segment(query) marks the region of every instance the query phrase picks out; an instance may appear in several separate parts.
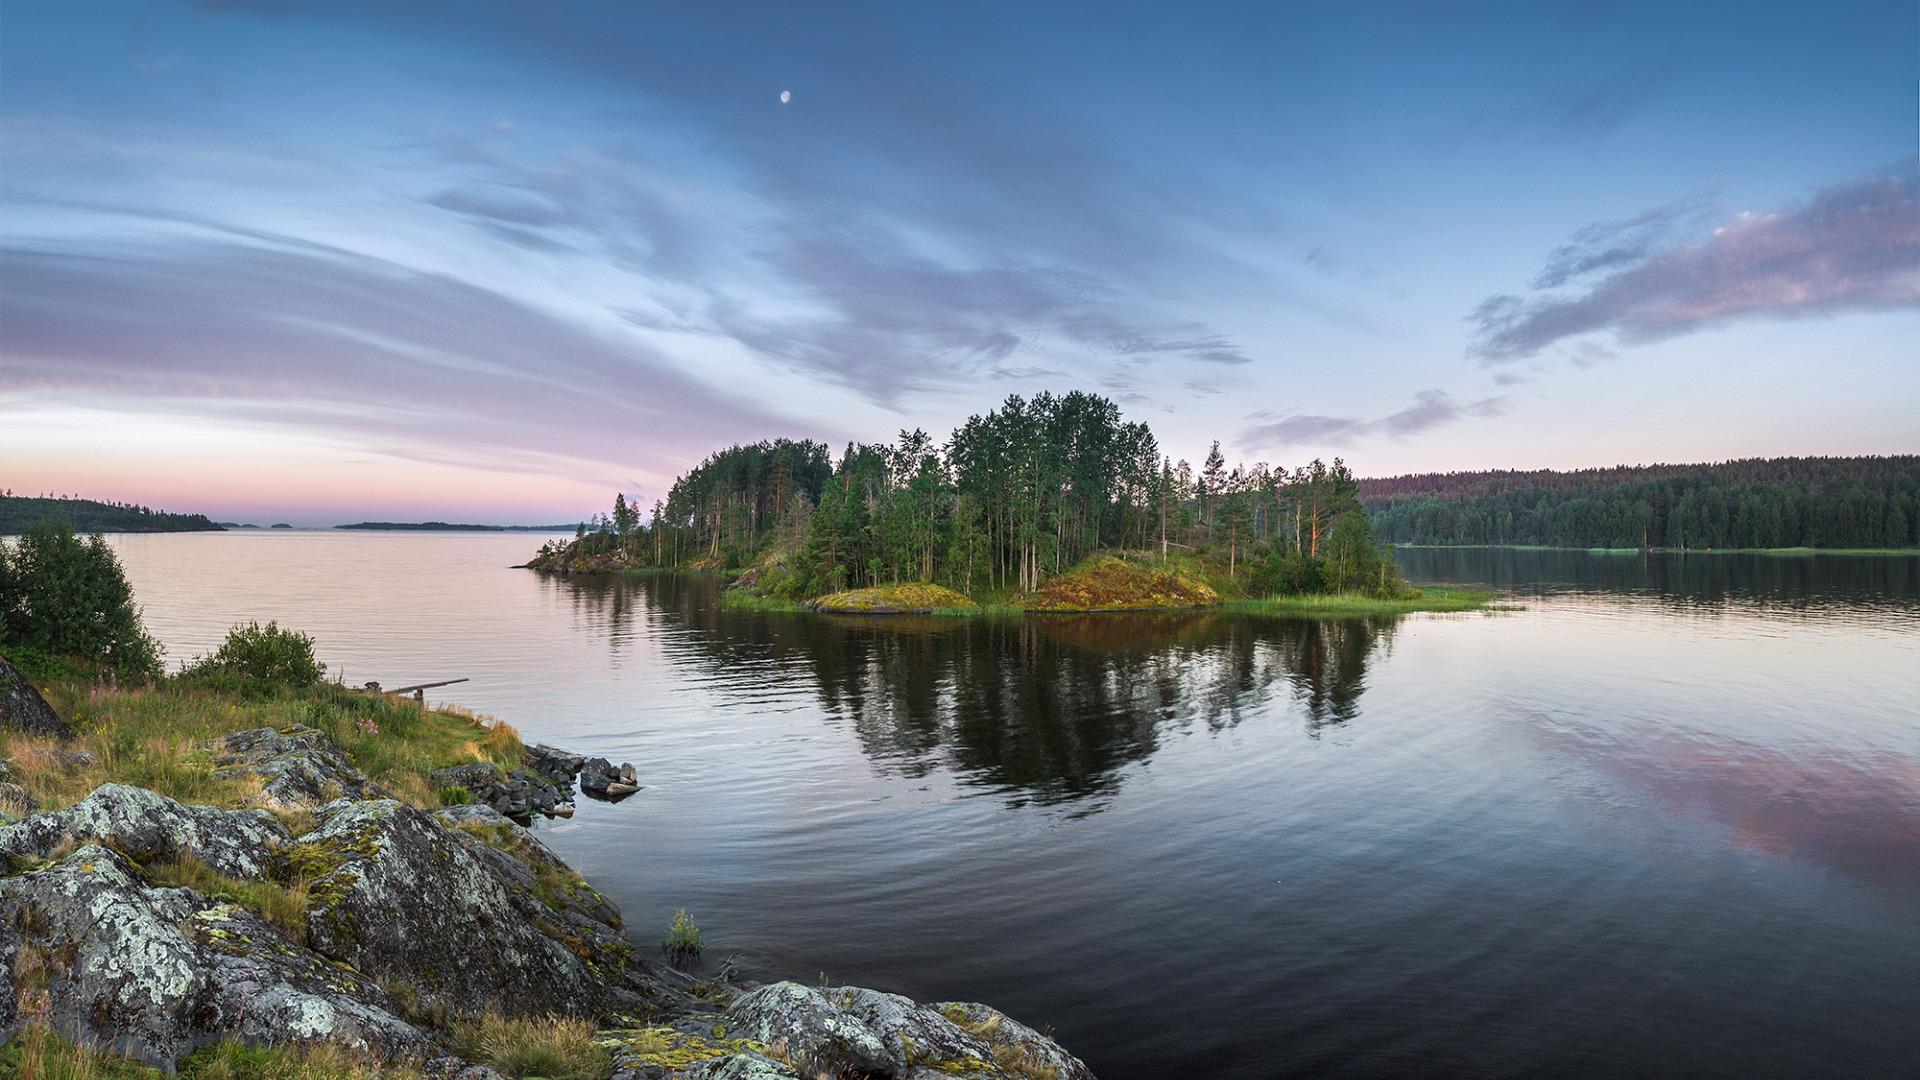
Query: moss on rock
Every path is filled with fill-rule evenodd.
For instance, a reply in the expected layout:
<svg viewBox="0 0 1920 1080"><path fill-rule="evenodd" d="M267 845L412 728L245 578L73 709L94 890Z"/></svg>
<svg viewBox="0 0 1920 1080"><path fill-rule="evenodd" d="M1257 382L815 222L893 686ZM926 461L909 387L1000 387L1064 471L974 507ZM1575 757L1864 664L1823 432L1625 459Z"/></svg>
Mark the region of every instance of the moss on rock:
<svg viewBox="0 0 1920 1080"><path fill-rule="evenodd" d="M1110 557L1095 557L1066 574L1047 581L1023 603L1026 610L1033 612L1102 612L1158 610L1203 607L1219 604L1223 599L1218 591L1194 574L1181 569Z"/></svg>
<svg viewBox="0 0 1920 1080"><path fill-rule="evenodd" d="M979 611L979 606L965 596L949 588L924 582L914 582L851 590L831 594L812 601L809 606L821 612L882 614L970 613Z"/></svg>

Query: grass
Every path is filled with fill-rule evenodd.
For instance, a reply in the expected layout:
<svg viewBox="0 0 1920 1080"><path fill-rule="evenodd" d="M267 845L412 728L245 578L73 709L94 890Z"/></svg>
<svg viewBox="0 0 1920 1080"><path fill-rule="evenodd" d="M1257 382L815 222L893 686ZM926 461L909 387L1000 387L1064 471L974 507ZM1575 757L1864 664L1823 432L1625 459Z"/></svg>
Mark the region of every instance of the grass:
<svg viewBox="0 0 1920 1080"><path fill-rule="evenodd" d="M250 1047L233 1040L201 1048L178 1066L179 1080L423 1080L418 1070L404 1067L381 1067L364 1060L346 1048L329 1044ZM81 1048L55 1034L42 1024L30 1024L0 1050L0 1076L29 1080L163 1080L164 1073L124 1057Z"/></svg>
<svg viewBox="0 0 1920 1080"><path fill-rule="evenodd" d="M222 778L201 743L240 730L308 725L326 732L369 777L416 806L441 805L440 790L426 777L431 768L483 760L519 768L525 756L518 734L511 726L451 706L425 710L404 698L367 694L327 682L298 692L284 688L244 692L173 678L134 688L67 679L39 683L43 693L78 736L66 751L88 750L96 760L87 766L47 751L62 749L55 741L0 731L0 758L12 759L13 777L44 810L73 805L105 781L140 786L183 802L232 808L244 806L261 788L261 780L248 774Z"/></svg>
<svg viewBox="0 0 1920 1080"><path fill-rule="evenodd" d="M609 1052L595 1043L596 1027L590 1020L575 1017L555 1016L533 1019L508 1019L496 1014L486 1014L456 1027L456 1037L469 1060L480 1061L513 1080L537 1076L547 1080L601 1080L609 1075L613 1066Z"/></svg>
<svg viewBox="0 0 1920 1080"><path fill-rule="evenodd" d="M147 877L157 886L190 888L209 898L226 901L259 914L293 941L302 942L306 940L309 899L304 880L297 879L286 885L266 880L241 880L220 875L192 856L183 856L175 862L146 866Z"/></svg>
<svg viewBox="0 0 1920 1080"><path fill-rule="evenodd" d="M1381 599L1361 594L1330 594L1287 596L1262 599L1245 598L1226 601L1220 609L1228 612L1313 618L1358 618L1419 612L1458 612L1488 610L1522 610L1512 605L1488 606L1494 598L1493 592L1431 588L1420 590L1417 597L1406 599Z"/></svg>
<svg viewBox="0 0 1920 1080"><path fill-rule="evenodd" d="M805 613L813 610L804 603L764 596L744 589L731 589L721 592L720 606L725 609L769 613Z"/></svg>

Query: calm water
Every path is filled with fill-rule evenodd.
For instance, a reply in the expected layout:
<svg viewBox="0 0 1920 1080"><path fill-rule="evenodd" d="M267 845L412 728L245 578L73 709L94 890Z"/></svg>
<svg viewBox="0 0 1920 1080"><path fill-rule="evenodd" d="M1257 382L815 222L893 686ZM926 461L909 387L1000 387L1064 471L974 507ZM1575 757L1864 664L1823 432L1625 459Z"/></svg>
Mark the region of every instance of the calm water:
<svg viewBox="0 0 1920 1080"><path fill-rule="evenodd" d="M272 618L309 631L350 682L472 678L443 694L516 723L527 737L637 764L646 790L539 830L646 929L685 905L707 932L711 963L736 953L745 975L854 982L932 999L983 999L1056 1034L1107 1079L1172 1076L1910 1076L1920 1063L1920 560L1428 551L1402 555L1413 579L1493 583L1527 606L1523 612L1330 624L1204 615L954 622L736 615L717 611L711 578L653 577L564 581L517 569L539 537L304 534L116 537L151 627L179 661L211 648L235 619Z"/></svg>

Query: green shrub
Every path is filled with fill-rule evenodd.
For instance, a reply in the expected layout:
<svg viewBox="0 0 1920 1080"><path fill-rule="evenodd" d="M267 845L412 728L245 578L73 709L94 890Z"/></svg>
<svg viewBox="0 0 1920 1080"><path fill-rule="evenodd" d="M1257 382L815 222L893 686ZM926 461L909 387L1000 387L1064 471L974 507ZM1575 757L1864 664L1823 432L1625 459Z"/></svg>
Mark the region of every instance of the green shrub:
<svg viewBox="0 0 1920 1080"><path fill-rule="evenodd" d="M699 955L703 947L701 932L694 923L686 910L682 908L677 910L662 940L662 948L669 958L677 962L691 959Z"/></svg>
<svg viewBox="0 0 1920 1080"><path fill-rule="evenodd" d="M442 806L468 805L472 803L473 799L471 791L464 787L458 786L440 787L438 794Z"/></svg>
<svg viewBox="0 0 1920 1080"><path fill-rule="evenodd" d="M319 681L327 667L314 659L312 638L303 633L278 628L277 623L271 621L263 628L256 622L231 628L224 642L212 655L201 657L182 672L189 676L226 675L259 683L279 684L297 688L310 687Z"/></svg>
<svg viewBox="0 0 1920 1080"><path fill-rule="evenodd" d="M100 533L81 538L64 522L48 521L31 526L12 546L0 542L0 645L97 664L123 676L145 676L159 674L161 647L145 631L123 568Z"/></svg>

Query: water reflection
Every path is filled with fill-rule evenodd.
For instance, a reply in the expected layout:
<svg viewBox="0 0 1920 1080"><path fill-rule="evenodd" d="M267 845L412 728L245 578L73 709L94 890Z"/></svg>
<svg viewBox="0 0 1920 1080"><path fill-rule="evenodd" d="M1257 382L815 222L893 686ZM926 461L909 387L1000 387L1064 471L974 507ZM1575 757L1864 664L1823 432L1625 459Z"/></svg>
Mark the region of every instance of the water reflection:
<svg viewBox="0 0 1920 1080"><path fill-rule="evenodd" d="M696 575L552 578L579 613L602 622L611 641L630 633L629 622L646 612L683 632L679 639L721 684L723 692L761 693L771 680L799 678L827 714L850 726L865 753L881 769L911 778L947 769L970 784L1000 791L1012 804L1072 804L1076 814L1100 810L1123 781L1129 766L1148 760L1168 735L1198 726L1219 732L1256 717L1299 715L1310 737L1358 717L1370 657L1392 641L1396 619L1314 621L1199 612L974 619L768 615L721 610L714 578Z"/></svg>
<svg viewBox="0 0 1920 1080"><path fill-rule="evenodd" d="M1775 555L1703 552L1605 552L1485 548L1397 548L1394 556L1410 581L1488 585L1508 592L1587 592L1651 595L1682 605L1720 605L1734 600L1810 608L1870 608L1912 610L1920 607L1920 555L1854 556L1831 554Z"/></svg>

